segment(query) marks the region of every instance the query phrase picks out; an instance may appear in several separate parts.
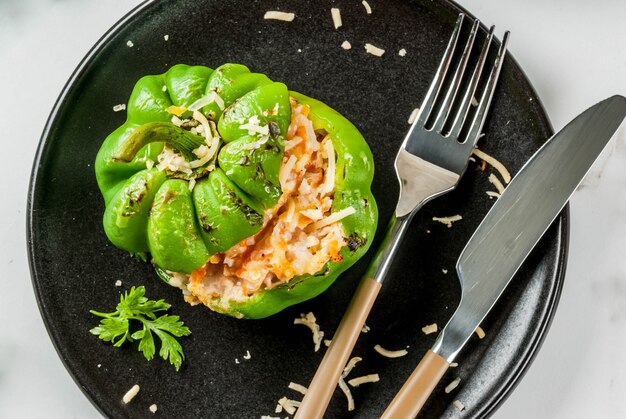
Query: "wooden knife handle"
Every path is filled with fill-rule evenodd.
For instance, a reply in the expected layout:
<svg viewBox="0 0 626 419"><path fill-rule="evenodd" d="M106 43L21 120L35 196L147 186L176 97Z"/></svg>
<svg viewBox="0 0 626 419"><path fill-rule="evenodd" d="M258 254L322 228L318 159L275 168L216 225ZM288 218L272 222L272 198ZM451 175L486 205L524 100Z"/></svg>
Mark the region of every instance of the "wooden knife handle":
<svg viewBox="0 0 626 419"><path fill-rule="evenodd" d="M322 418L336 387L341 374L348 360L373 304L381 287L381 283L365 276L361 281L341 321L329 347L313 379L308 388L294 419L317 419Z"/></svg>
<svg viewBox="0 0 626 419"><path fill-rule="evenodd" d="M442 357L431 350L428 351L400 390L396 395L381 417L381 419L399 419L414 418L419 412L434 389L448 369L450 364Z"/></svg>

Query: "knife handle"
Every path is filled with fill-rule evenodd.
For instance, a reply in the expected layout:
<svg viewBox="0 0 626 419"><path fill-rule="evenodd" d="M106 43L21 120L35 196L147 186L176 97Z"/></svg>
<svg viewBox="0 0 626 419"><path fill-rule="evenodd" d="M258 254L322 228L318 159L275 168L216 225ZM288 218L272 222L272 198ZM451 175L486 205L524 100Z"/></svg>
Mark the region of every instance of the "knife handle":
<svg viewBox="0 0 626 419"><path fill-rule="evenodd" d="M301 418L305 419L322 418L337 385L338 381L361 331L368 315L381 287L381 283L371 278L366 276L361 281L348 307L317 371L298 409L294 419Z"/></svg>
<svg viewBox="0 0 626 419"><path fill-rule="evenodd" d="M399 419L414 418L419 412L432 392L443 376L449 367L448 361L431 350L428 350L418 365L387 408L380 419Z"/></svg>

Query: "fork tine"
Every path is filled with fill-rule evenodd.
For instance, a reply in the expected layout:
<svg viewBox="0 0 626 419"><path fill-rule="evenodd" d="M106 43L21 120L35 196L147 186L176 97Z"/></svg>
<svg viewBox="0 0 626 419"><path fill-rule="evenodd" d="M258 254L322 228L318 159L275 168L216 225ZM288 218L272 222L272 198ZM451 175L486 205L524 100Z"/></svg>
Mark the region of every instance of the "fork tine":
<svg viewBox="0 0 626 419"><path fill-rule="evenodd" d="M491 44L494 34L495 26L492 26L484 42L480 57L476 65L475 69L460 106L452 126L448 135L451 138L458 138L465 122L478 85Z"/></svg>
<svg viewBox="0 0 626 419"><path fill-rule="evenodd" d="M464 75L476 35L480 21L476 19L473 24L467 41L460 60L457 66L452 82L449 87L439 112L436 118L433 128L434 132L442 133L446 121L450 112Z"/></svg>
<svg viewBox="0 0 626 419"><path fill-rule="evenodd" d="M482 130L495 88L499 75L500 71L502 67L510 33L506 30L495 61L490 73L488 81L480 101L470 129L467 136L467 143L475 145Z"/></svg>
<svg viewBox="0 0 626 419"><path fill-rule="evenodd" d="M424 125L431 112L448 69L460 34L460 29L465 16L461 12L458 17L452 34L447 46L443 57L436 72L435 76L429 87L428 91L422 103L418 116L414 125Z"/></svg>

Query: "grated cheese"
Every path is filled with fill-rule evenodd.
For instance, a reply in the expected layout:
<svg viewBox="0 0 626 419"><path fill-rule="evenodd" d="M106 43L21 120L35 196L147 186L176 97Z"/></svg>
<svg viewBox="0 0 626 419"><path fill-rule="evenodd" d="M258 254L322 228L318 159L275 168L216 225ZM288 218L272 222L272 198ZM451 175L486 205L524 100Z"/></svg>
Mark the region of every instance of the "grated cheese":
<svg viewBox="0 0 626 419"><path fill-rule="evenodd" d="M191 104L187 109L191 111L195 111L200 109L210 104L215 102L221 110L224 110L225 104L222 98L214 91L198 99Z"/></svg>
<svg viewBox="0 0 626 419"><path fill-rule="evenodd" d="M454 368L458 367L459 364L456 362L452 362L449 366L450 368Z"/></svg>
<svg viewBox="0 0 626 419"><path fill-rule="evenodd" d="M500 173L505 183L508 184L511 180L511 176L509 172L503 164L493 157L478 149L479 148L474 148L472 152L475 155L479 158L485 161Z"/></svg>
<svg viewBox="0 0 626 419"><path fill-rule="evenodd" d="M406 56L407 52L406 49L403 48L399 50L398 55L402 57Z"/></svg>
<svg viewBox="0 0 626 419"><path fill-rule="evenodd" d="M345 50L350 50L352 47L350 42L346 40L341 44L341 47Z"/></svg>
<svg viewBox="0 0 626 419"><path fill-rule="evenodd" d="M173 124L178 127L181 127L183 123L183 119L182 121L178 116L174 115L173 115L171 119L172 124Z"/></svg>
<svg viewBox="0 0 626 419"><path fill-rule="evenodd" d="M490 191L486 191L486 194L491 198L499 198L501 196L498 192Z"/></svg>
<svg viewBox="0 0 626 419"><path fill-rule="evenodd" d="M290 22L294 20L295 16L295 13L282 12L278 11L267 11L264 16L264 19L269 20L278 20Z"/></svg>
<svg viewBox="0 0 626 419"><path fill-rule="evenodd" d="M462 219L462 215L453 215L455 216L445 217L433 217L432 219L433 221L437 221L447 225L448 229L452 227L452 223L458 221Z"/></svg>
<svg viewBox="0 0 626 419"><path fill-rule="evenodd" d="M411 113L408 119L408 123L411 124L413 124L415 120L416 120L420 110L419 108L415 108Z"/></svg>
<svg viewBox="0 0 626 419"><path fill-rule="evenodd" d="M301 402L299 401L289 399L286 397L282 397L278 402L278 403L288 414L293 415L296 411L297 407L300 407ZM276 411L276 413L280 413L279 411ZM278 410L278 406L277 409Z"/></svg>
<svg viewBox="0 0 626 419"><path fill-rule="evenodd" d="M354 356L356 357L351 358L346 365L341 375L342 379L343 378L347 377L353 368L355 367L358 362L362 361L362 357L358 357Z"/></svg>
<svg viewBox="0 0 626 419"><path fill-rule="evenodd" d="M447 394L454 390L459 384L461 379L458 377L445 387L445 393Z"/></svg>
<svg viewBox="0 0 626 419"><path fill-rule="evenodd" d="M479 326L478 326L475 331L475 332L479 338L479 339L483 339L486 335L483 329Z"/></svg>
<svg viewBox="0 0 626 419"><path fill-rule="evenodd" d="M121 280L117 280L115 283L116 288L117 287L121 287L122 286L122 282Z"/></svg>
<svg viewBox="0 0 626 419"><path fill-rule="evenodd" d="M368 333L371 329L368 325L364 324L363 329L362 327L361 333Z"/></svg>
<svg viewBox="0 0 626 419"><path fill-rule="evenodd" d="M294 319L294 324L299 324L304 325L310 328L313 334L313 341L315 346L314 349L316 353L319 349L324 335L324 332L320 330L320 326L316 323L316 319L313 313L310 312L305 315L302 313L300 318Z"/></svg>
<svg viewBox="0 0 626 419"><path fill-rule="evenodd" d="M156 404L153 404L149 406L149 409L151 413L156 413L158 409L158 408Z"/></svg>
<svg viewBox="0 0 626 419"><path fill-rule="evenodd" d="M492 173L491 173L488 178L489 182L493 184L496 188L499 194L501 194L503 193L505 188L498 178Z"/></svg>
<svg viewBox="0 0 626 419"><path fill-rule="evenodd" d="M380 379L378 374L370 374L365 376L357 377L348 381L348 384L353 387L357 387L361 385L362 384L369 383L378 382Z"/></svg>
<svg viewBox="0 0 626 419"><path fill-rule="evenodd" d="M334 190L335 186L335 174L336 170L335 151L332 142L328 136L323 143L322 147L326 153L327 161L327 169L325 174L324 183L321 188L322 194L329 194Z"/></svg>
<svg viewBox="0 0 626 419"><path fill-rule="evenodd" d="M408 352L406 349L398 350L393 351L385 349L378 344L373 349L381 355L390 358L397 358L402 357L408 354Z"/></svg>
<svg viewBox="0 0 626 419"><path fill-rule="evenodd" d="M247 360L251 359L251 355L249 351L250 350L247 350L245 355L242 357Z"/></svg>
<svg viewBox="0 0 626 419"><path fill-rule="evenodd" d="M260 121L256 115L250 117L247 123L240 125L239 128L242 129L247 130L248 135L253 135L260 134L264 136L269 136L269 125L261 126Z"/></svg>
<svg viewBox="0 0 626 419"><path fill-rule="evenodd" d="M136 383L123 397L122 401L126 404L127 404L137 395L140 390L140 386Z"/></svg>
<svg viewBox="0 0 626 419"><path fill-rule="evenodd" d="M132 41L130 40L128 40L126 44L129 48L132 48L134 45Z"/></svg>
<svg viewBox="0 0 626 419"><path fill-rule="evenodd" d="M354 399L348 386L343 378L339 378L338 385L346 397L348 401L348 411L353 411L355 408L355 404Z"/></svg>
<svg viewBox="0 0 626 419"><path fill-rule="evenodd" d="M340 11L340 9L336 8L331 8L331 15L333 20L334 28L337 29L342 26L342 21Z"/></svg>
<svg viewBox="0 0 626 419"><path fill-rule="evenodd" d="M363 0L362 3L365 9L367 14L371 14L372 12L372 10L369 4L366 0Z"/></svg>
<svg viewBox="0 0 626 419"><path fill-rule="evenodd" d="M365 48L366 52L370 54L375 56L380 57L385 53L385 50L377 47L369 43L365 43Z"/></svg>
<svg viewBox="0 0 626 419"><path fill-rule="evenodd" d="M327 217L310 225L307 229L312 230L316 230L339 221L344 218L349 216L355 213L357 211L351 206L338 211L333 213Z"/></svg>
<svg viewBox="0 0 626 419"><path fill-rule="evenodd" d="M120 104L113 106L113 111L116 112L122 111L126 109L126 105L124 104Z"/></svg>
<svg viewBox="0 0 626 419"><path fill-rule="evenodd" d="M164 40L167 41L169 40L169 35L165 34L167 35L164 35Z"/></svg>
<svg viewBox="0 0 626 419"><path fill-rule="evenodd" d="M288 386L288 388L289 388L302 394L302 395L306 395L307 389L308 391L307 387L303 386L303 385L292 382L290 382Z"/></svg>
<svg viewBox="0 0 626 419"><path fill-rule="evenodd" d="M433 323L433 324L425 326L422 328L422 332L426 335L437 332L438 328L437 324L435 323Z"/></svg>
<svg viewBox="0 0 626 419"><path fill-rule="evenodd" d="M454 406L460 411L464 410L465 408L464 404L460 401L459 400L455 400L453 403Z"/></svg>

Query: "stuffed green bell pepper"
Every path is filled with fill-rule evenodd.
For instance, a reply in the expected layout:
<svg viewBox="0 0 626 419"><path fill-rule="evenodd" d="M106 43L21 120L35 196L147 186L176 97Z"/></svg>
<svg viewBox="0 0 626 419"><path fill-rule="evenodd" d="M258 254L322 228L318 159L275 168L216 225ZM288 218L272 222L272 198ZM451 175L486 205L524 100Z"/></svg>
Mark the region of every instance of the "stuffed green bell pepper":
<svg viewBox="0 0 626 419"><path fill-rule="evenodd" d="M95 167L97 181L105 202L103 224L106 235L115 246L145 260L149 255L158 275L171 285L181 288L186 300L193 304L201 302L215 311L241 318L262 318L320 294L332 284L339 275L364 255L374 237L377 221L377 207L370 190L374 170L371 152L358 130L345 118L321 102L288 90L286 86L238 64L226 64L214 69L178 64L164 74L144 76L135 85L127 106L127 121L106 138L97 155Z"/></svg>

